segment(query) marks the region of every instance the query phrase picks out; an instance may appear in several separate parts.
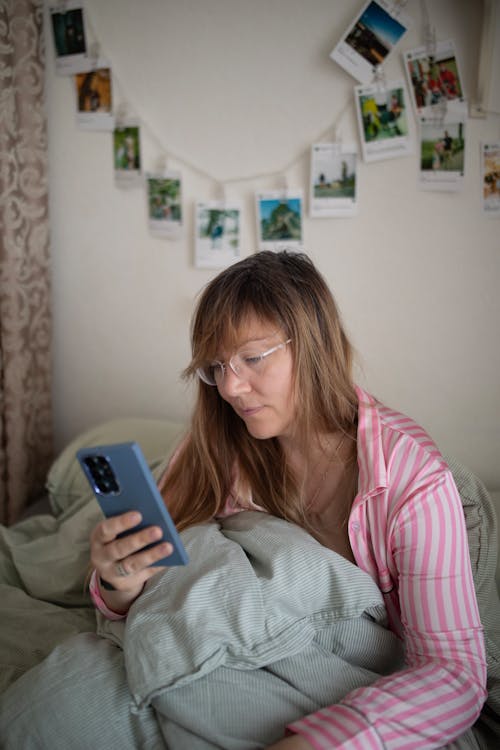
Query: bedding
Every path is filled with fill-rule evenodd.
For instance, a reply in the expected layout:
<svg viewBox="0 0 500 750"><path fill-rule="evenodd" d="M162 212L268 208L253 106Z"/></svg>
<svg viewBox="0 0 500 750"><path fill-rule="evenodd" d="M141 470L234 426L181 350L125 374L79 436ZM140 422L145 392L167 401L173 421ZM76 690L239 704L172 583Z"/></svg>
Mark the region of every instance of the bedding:
<svg viewBox="0 0 500 750"><path fill-rule="evenodd" d="M185 568L169 569L149 582L138 606L133 605L126 622L110 622L95 613L86 590L89 533L101 513L74 457L77 449L86 445L136 439L157 478L181 435L183 426L163 420L117 420L87 431L69 445L53 465L47 483L51 513L28 518L10 529L0 528L0 595L3 601L0 634L0 746L8 750L22 748L170 748L176 750L260 748L282 735L283 725L295 717L339 699L345 693L403 665L398 643L386 627L382 597L370 577L340 556L322 547L301 529L262 514L248 512L182 532L192 562ZM481 484L460 466L450 464L463 499L480 608L487 630L490 702L482 728L484 747L499 747L499 611L491 568L496 562L496 524ZM454 747L479 747L470 736Z"/></svg>
<svg viewBox="0 0 500 750"><path fill-rule="evenodd" d="M217 523L199 525L182 533L190 561L186 567L167 569L148 583L139 603L132 606L126 621L99 620L100 645L88 633L65 642L50 658L15 683L5 695L0 707L0 744L5 748L30 747L71 748L104 747L108 748L143 747L146 742L181 750L196 748L258 748L281 737L286 722L340 698L348 691L402 666L402 655L398 640L385 626L385 609L381 594L369 576L336 553L326 550L300 528L261 513L246 512ZM113 736L102 745L102 726L113 711ZM26 716L37 726L36 741L24 738Z"/></svg>
<svg viewBox="0 0 500 750"><path fill-rule="evenodd" d="M95 631L96 625L94 610L85 586L89 556L89 533L101 515L87 482L75 458L76 449L89 445L138 439L154 474L158 476L163 470L163 464L179 438L183 428L179 424L164 420L124 419L106 422L82 433L63 450L50 469L46 483L50 512L30 517L8 528L0 526L0 597L2 611L0 625L0 693L27 670L42 660L62 640L77 633Z"/></svg>

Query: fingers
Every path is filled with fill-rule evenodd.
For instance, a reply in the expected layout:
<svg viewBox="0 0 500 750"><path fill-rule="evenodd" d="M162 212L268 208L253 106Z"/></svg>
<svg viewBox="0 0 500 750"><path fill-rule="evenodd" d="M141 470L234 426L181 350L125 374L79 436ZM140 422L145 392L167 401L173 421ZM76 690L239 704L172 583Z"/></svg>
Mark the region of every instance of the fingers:
<svg viewBox="0 0 500 750"><path fill-rule="evenodd" d="M173 548L171 544L167 542L163 542L147 549L131 555L130 554L120 559L120 563L124 571L130 576L140 573L161 559L173 553ZM155 566L151 574L159 570L160 566Z"/></svg>
<svg viewBox="0 0 500 750"><path fill-rule="evenodd" d="M162 538L162 533L160 527L152 526L141 530L135 533L132 533L108 543L107 547L112 553L114 559L122 559L137 552L146 546L158 541Z"/></svg>
<svg viewBox="0 0 500 750"><path fill-rule="evenodd" d="M133 592L134 596L139 594L142 590L144 583L150 578L166 568L166 566L153 565L151 564L173 552L170 544L166 543L162 543L146 551L122 559L102 567L101 577L113 585L116 590L123 592Z"/></svg>
<svg viewBox="0 0 500 750"><path fill-rule="evenodd" d="M91 540L94 539L99 543L104 544L114 540L118 535L133 528L139 524L142 519L141 513L133 511L110 518L104 520L97 524L94 528L91 535Z"/></svg>
<svg viewBox="0 0 500 750"><path fill-rule="evenodd" d="M161 570L164 566L149 567L154 563L173 553L173 546L167 542L156 543L162 538L162 530L154 525L117 539L117 535L130 530L137 526L141 519L141 515L135 511L101 521L93 530L91 534L91 558L92 564L102 578L112 584L117 589L121 591L135 590L143 585L145 581Z"/></svg>

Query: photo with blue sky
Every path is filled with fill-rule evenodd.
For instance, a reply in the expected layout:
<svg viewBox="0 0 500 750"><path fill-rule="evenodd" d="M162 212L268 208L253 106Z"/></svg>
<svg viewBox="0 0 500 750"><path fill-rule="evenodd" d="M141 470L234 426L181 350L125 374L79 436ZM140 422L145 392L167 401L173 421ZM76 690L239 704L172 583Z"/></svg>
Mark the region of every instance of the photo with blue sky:
<svg viewBox="0 0 500 750"><path fill-rule="evenodd" d="M360 17L360 21L367 27L385 44L390 48L396 44L407 29L393 17L376 2L371 2Z"/></svg>

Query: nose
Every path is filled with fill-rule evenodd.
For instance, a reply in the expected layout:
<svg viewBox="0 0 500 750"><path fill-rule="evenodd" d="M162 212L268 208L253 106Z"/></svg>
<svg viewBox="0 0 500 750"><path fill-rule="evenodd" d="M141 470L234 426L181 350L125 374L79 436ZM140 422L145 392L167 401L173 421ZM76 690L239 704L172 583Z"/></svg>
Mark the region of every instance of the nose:
<svg viewBox="0 0 500 750"><path fill-rule="evenodd" d="M247 378L235 374L231 367L227 366L225 370L224 378L218 387L220 395L227 400L238 396L242 394L247 393L251 390L251 386Z"/></svg>

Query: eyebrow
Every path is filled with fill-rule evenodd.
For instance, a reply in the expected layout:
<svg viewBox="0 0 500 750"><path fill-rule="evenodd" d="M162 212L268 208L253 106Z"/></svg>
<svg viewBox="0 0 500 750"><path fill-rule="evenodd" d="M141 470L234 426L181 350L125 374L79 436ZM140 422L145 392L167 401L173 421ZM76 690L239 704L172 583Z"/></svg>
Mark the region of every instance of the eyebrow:
<svg viewBox="0 0 500 750"><path fill-rule="evenodd" d="M245 341L240 344L236 347L234 351L239 351L244 348L254 343L258 343L263 342L280 332L278 328L277 330L263 337L259 338L252 338ZM220 359L218 356L213 359Z"/></svg>

